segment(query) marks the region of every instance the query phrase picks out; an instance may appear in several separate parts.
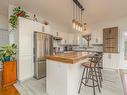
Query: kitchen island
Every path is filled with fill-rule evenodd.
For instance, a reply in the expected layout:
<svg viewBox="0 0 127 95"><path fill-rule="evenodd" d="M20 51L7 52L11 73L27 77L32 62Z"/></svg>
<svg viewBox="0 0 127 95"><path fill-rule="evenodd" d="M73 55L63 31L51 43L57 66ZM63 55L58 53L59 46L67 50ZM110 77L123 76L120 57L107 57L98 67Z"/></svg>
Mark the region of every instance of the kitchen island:
<svg viewBox="0 0 127 95"><path fill-rule="evenodd" d="M80 65L84 62L87 61L88 57L92 55L91 54L87 52L71 52L73 53L68 53L60 54L49 56L47 58L47 69L46 86L46 92L50 95L78 95L78 90L81 78L83 67Z"/></svg>

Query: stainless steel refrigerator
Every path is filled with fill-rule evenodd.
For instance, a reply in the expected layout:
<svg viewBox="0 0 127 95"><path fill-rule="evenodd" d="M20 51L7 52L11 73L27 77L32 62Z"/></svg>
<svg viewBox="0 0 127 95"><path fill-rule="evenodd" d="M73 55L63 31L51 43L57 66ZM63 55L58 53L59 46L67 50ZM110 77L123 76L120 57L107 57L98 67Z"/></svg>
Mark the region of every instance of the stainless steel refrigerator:
<svg viewBox="0 0 127 95"><path fill-rule="evenodd" d="M34 32L34 76L36 79L40 79L44 77L46 77L46 56L54 54L53 53L53 37L52 36L45 33L38 32Z"/></svg>

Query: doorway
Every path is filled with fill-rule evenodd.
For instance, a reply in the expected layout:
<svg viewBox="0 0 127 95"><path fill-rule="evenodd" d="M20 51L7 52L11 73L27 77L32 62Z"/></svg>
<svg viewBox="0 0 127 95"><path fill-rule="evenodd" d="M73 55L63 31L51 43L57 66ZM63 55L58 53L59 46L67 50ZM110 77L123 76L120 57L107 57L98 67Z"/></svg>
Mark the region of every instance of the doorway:
<svg viewBox="0 0 127 95"><path fill-rule="evenodd" d="M127 33L125 31L124 36L124 63L127 64Z"/></svg>
<svg viewBox="0 0 127 95"><path fill-rule="evenodd" d="M120 61L119 68L122 69L127 69L127 31L123 32L121 32L120 35L120 44L119 42L120 48Z"/></svg>

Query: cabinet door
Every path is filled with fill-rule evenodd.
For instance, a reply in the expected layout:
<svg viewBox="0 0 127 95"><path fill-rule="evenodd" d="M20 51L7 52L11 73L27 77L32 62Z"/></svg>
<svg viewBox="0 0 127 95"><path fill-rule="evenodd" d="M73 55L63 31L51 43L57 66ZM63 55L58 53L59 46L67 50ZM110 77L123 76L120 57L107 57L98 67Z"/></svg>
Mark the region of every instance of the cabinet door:
<svg viewBox="0 0 127 95"><path fill-rule="evenodd" d="M68 44L74 44L74 40L73 42L74 37L72 33L68 33Z"/></svg>
<svg viewBox="0 0 127 95"><path fill-rule="evenodd" d="M108 53L104 53L103 58L103 64L104 68L106 68L117 69L119 66L119 61L120 63L119 59L119 57L120 59L119 54Z"/></svg>
<svg viewBox="0 0 127 95"><path fill-rule="evenodd" d="M118 69L120 62L119 64L120 60L120 55L118 54L113 54L112 52L111 57L111 63L113 68Z"/></svg>
<svg viewBox="0 0 127 95"><path fill-rule="evenodd" d="M112 68L111 58L111 54L109 53L104 53L103 58L103 64L104 68Z"/></svg>
<svg viewBox="0 0 127 95"><path fill-rule="evenodd" d="M44 25L44 32L48 34L53 35L53 31L52 33L51 29L49 25Z"/></svg>
<svg viewBox="0 0 127 95"><path fill-rule="evenodd" d="M45 26L38 22L34 22L33 26L34 25L33 29L34 27L34 31L43 32L45 31Z"/></svg>
<svg viewBox="0 0 127 95"><path fill-rule="evenodd" d="M61 39L61 44L67 44L67 33L66 32L62 32L61 34L62 40Z"/></svg>
<svg viewBox="0 0 127 95"><path fill-rule="evenodd" d="M76 45L81 45L81 35L80 34L76 34L75 39Z"/></svg>
<svg viewBox="0 0 127 95"><path fill-rule="evenodd" d="M27 52L27 54L29 54L33 55L33 51L32 53L33 49L33 33L34 31L38 31L38 28L37 27L33 27L35 26L35 22L27 19L22 18L20 19L19 20L19 39L18 37L19 43L19 47L18 45L19 49L19 53L23 52Z"/></svg>
<svg viewBox="0 0 127 95"><path fill-rule="evenodd" d="M27 19L21 18L23 19L19 19L19 36L18 40L19 42L18 51L17 55L18 53L18 63L19 65L17 74L18 76L18 80L22 81L23 80L33 76L34 72L34 68L33 57L33 39L34 41L33 37L34 39L33 35L34 37L33 33L34 31L38 31L41 32L38 30L41 30L41 26L40 24L40 28L34 27L35 26L36 26L35 22L28 19ZM29 68L29 69L27 68L28 66Z"/></svg>

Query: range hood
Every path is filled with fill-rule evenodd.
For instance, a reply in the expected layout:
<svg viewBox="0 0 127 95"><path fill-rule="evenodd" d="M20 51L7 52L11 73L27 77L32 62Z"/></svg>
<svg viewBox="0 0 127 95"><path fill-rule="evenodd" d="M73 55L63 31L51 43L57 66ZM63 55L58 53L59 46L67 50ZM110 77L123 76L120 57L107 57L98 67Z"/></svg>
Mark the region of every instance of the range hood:
<svg viewBox="0 0 127 95"><path fill-rule="evenodd" d="M54 40L62 40L62 37L55 37L57 36L53 37Z"/></svg>

